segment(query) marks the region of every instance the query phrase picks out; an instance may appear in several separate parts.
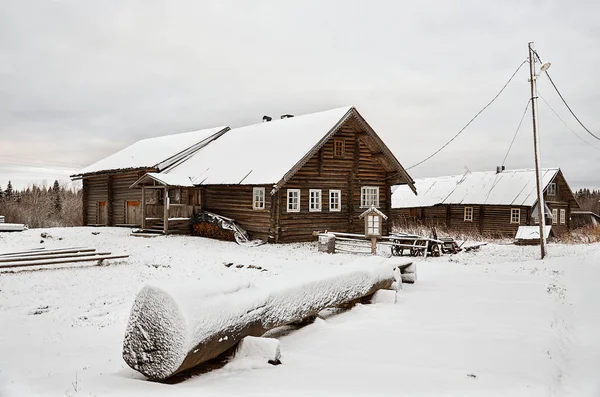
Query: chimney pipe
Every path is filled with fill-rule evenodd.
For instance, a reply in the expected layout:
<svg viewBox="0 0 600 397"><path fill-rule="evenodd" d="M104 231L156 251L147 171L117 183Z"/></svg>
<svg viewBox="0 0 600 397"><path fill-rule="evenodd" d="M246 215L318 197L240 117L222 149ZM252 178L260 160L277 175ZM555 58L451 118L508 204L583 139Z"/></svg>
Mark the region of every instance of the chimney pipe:
<svg viewBox="0 0 600 397"><path fill-rule="evenodd" d="M268 122L272 120L272 117L265 115L264 115L262 119L264 123L265 122Z"/></svg>
<svg viewBox="0 0 600 397"><path fill-rule="evenodd" d="M283 114L282 116L281 114L281 119L291 118L295 116L291 114Z"/></svg>

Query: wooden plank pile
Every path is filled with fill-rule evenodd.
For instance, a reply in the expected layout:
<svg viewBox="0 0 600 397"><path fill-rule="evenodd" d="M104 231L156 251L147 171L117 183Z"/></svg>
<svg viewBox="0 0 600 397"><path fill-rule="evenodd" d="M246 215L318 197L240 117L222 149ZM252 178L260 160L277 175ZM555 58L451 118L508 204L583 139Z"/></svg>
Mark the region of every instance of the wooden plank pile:
<svg viewBox="0 0 600 397"><path fill-rule="evenodd" d="M69 263L90 262L97 261L99 264L108 259L121 259L130 256L125 254L114 255L110 252L96 252L96 248L82 247L68 247L53 249L37 248L15 252L0 253L0 269L11 268L52 265Z"/></svg>

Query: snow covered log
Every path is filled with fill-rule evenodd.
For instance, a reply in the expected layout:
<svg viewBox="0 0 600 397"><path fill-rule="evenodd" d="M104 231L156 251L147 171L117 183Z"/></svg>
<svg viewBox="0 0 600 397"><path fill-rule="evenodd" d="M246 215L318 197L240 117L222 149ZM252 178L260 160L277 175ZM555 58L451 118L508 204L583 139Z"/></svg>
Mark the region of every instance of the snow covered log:
<svg viewBox="0 0 600 397"><path fill-rule="evenodd" d="M145 286L136 297L127 326L123 347L123 358L130 367L153 380L162 380L216 357L232 348L246 336L262 336L267 331L276 327L298 322L315 315L324 309L348 303L370 295L381 289L390 289L394 279L393 270L389 264L375 258L362 258L358 267L345 266L330 274L306 281L295 281L282 286L283 281L260 288L249 284L237 284L224 287L195 285L185 286Z"/></svg>

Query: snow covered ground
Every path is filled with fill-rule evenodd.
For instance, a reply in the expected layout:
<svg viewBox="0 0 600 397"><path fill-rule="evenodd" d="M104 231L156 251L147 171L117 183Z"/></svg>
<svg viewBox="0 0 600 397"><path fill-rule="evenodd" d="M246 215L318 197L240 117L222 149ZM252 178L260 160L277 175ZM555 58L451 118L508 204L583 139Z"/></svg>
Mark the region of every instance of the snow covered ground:
<svg viewBox="0 0 600 397"><path fill-rule="evenodd" d="M180 281L262 281L273 277L289 278L352 262L357 256L318 254L314 244L270 245L252 248L194 237L175 236L148 238L130 237L128 228L61 228L0 234L0 252L37 247L89 246L131 255L128 260L114 261L107 266L83 266L37 271L0 272L0 396L166 396L229 395L318 395L495 396L600 396L600 265L600 245L550 245L549 259L537 261L538 248L491 244L476 252L428 259L418 265L418 284L406 286L397 304L361 305L340 314L324 316L311 325L292 331L283 328L279 333L283 365L273 366L253 361L235 360L221 368L172 386L148 381L127 366L121 357L124 330L135 295L147 282L159 280ZM40 244L42 230L52 235Z"/></svg>

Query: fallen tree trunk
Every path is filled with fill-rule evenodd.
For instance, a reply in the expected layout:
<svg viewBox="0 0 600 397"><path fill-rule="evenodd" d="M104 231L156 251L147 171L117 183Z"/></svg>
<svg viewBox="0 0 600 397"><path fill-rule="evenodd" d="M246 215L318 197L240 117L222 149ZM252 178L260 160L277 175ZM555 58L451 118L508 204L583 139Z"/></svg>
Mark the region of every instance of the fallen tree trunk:
<svg viewBox="0 0 600 397"><path fill-rule="evenodd" d="M258 288L249 284L233 285L226 289L201 289L197 286L188 289L177 286L171 287L145 286L136 297L126 330L123 348L123 358L130 367L153 380L164 380L178 373L218 356L233 347L246 336L261 336L267 331L276 327L298 322L315 315L324 309L348 303L373 294L378 290L391 288L394 279L393 268L381 258L363 258L360 267L346 268L321 278L284 286Z"/></svg>

